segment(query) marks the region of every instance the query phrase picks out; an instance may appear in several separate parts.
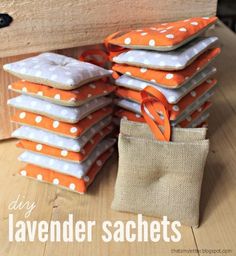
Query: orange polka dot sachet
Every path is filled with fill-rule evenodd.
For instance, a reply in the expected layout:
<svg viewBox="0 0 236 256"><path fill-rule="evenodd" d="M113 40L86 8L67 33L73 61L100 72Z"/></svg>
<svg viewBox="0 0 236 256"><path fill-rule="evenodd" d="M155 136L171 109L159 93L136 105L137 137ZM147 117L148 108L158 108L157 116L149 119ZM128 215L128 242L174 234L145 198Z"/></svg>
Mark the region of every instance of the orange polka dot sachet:
<svg viewBox="0 0 236 256"><path fill-rule="evenodd" d="M12 137L20 139L17 143L17 146L25 151L18 157L20 161L27 164L18 172L21 176L25 176L40 181L59 186L65 189L80 193L85 193L88 187L92 182L105 163L111 156L114 150L115 139L111 138L111 134L114 129L112 122L113 107L110 95L114 92L115 86L110 84L107 77L110 76L111 72L95 65L57 54L51 53L45 53L37 56L16 62L4 65L4 69L14 75L21 79L8 86L9 89L21 95L8 100L9 106L15 109L11 119L21 126L12 133Z"/></svg>
<svg viewBox="0 0 236 256"><path fill-rule="evenodd" d="M216 17L196 17L179 21L162 23L151 26L133 30L129 32L125 33L116 33L108 37L107 43L131 49L140 49L160 51L168 51L176 49L184 45L205 32L209 27L216 23L217 19Z"/></svg>
<svg viewBox="0 0 236 256"><path fill-rule="evenodd" d="M146 122L142 110L142 105L144 92L148 94L146 90L148 87L150 91L157 90L159 95L156 101L163 101L160 99L165 99L165 106L168 112L168 116L171 126L186 127L197 127L202 124L206 123L211 105L211 97L214 93L217 82L213 77L216 72L216 68L212 64L221 51L220 47L218 47L218 38L215 36L207 36L207 30L218 21L216 17L193 17L185 20L155 24L150 27L140 28L126 32L117 32L107 37L104 42L109 54L110 59L113 63L112 65L113 75L117 89L115 93L117 97L115 101L118 108L115 114L117 118L124 118L132 121L141 122ZM164 121L165 117L159 107L159 102L153 104L156 108L161 119ZM148 113L151 119L155 120L155 113Z"/></svg>

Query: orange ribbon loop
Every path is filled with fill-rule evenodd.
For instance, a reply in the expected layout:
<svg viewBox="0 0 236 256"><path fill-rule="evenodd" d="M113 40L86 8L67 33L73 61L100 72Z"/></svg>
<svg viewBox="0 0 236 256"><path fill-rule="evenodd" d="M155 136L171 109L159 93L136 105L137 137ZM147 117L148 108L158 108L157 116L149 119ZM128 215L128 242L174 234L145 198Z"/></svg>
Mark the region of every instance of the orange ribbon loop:
<svg viewBox="0 0 236 256"><path fill-rule="evenodd" d="M124 32L119 31L117 32L116 32L112 34L105 38L104 43L104 44L106 48L109 53L109 60L112 61L113 57L117 56L118 55L123 52L127 51L129 50L121 46L111 44L110 41L117 36L118 36Z"/></svg>
<svg viewBox="0 0 236 256"><path fill-rule="evenodd" d="M115 80L119 78L120 76L117 72L113 70L112 76Z"/></svg>
<svg viewBox="0 0 236 256"><path fill-rule="evenodd" d="M157 140L164 141L170 141L171 131L171 127L169 119L169 114L168 109L170 109L170 106L165 97L161 92L154 88L150 86L146 86L141 92L142 101L141 104L141 112L145 120L149 126L155 136ZM161 113L161 117L159 114L157 113ZM162 128L159 126L161 124ZM150 115L151 113L152 117Z"/></svg>
<svg viewBox="0 0 236 256"><path fill-rule="evenodd" d="M80 61L86 61L101 67L105 67L106 62L108 61L108 57L107 53L99 49L89 49L84 51L79 58ZM97 56L101 57L101 60L97 60L99 59L95 57Z"/></svg>

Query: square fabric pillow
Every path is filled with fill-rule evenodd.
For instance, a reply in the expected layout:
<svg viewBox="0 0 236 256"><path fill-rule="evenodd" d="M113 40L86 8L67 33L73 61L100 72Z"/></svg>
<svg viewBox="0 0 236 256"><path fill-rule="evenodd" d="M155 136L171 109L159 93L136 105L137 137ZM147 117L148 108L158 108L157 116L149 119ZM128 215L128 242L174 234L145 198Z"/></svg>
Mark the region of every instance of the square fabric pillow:
<svg viewBox="0 0 236 256"><path fill-rule="evenodd" d="M63 149L55 148L57 147L48 146L48 145L27 140L20 140L16 145L17 147L30 151L39 153L45 155L70 161L77 162L77 163L86 160L89 155L100 141L105 137L108 135L113 131L114 127L113 125L108 125L99 132L94 135L85 145L81 152L74 152Z"/></svg>
<svg viewBox="0 0 236 256"><path fill-rule="evenodd" d="M39 181L44 182L58 186L71 191L77 192L81 194L85 193L88 187L93 181L105 163L111 156L114 151L114 148L110 148L100 156L97 159L93 164L89 170L86 176L85 176L80 179L74 177L69 175L67 175L60 173L34 165L28 164L22 169L19 172L20 175L35 179Z"/></svg>
<svg viewBox="0 0 236 256"><path fill-rule="evenodd" d="M30 82L23 80L15 82L7 87L11 90L20 93L50 101L53 103L66 106L79 106L85 103L90 100L98 97L107 95L115 90L114 86L101 81L97 81L81 86L79 89L75 89L70 91L61 90L56 88L49 87L44 85Z"/></svg>
<svg viewBox="0 0 236 256"><path fill-rule="evenodd" d="M43 53L43 54L12 63L6 64L3 66L4 70L12 74L17 77L34 83L38 83L65 90L71 90L79 87L89 82L94 81L106 76L110 76L111 72L100 67L86 62L79 61L73 58L53 53Z"/></svg>
<svg viewBox="0 0 236 256"><path fill-rule="evenodd" d="M196 110L185 118L185 119L178 124L177 127L189 128L193 128L197 127L200 123L196 122L196 120L201 119L201 117L205 115L207 113L209 113L209 110L212 105L212 103L207 101ZM201 124L203 122L202 120Z"/></svg>
<svg viewBox="0 0 236 256"><path fill-rule="evenodd" d="M80 152L89 140L91 140L94 135L99 132L105 127L110 124L112 120L112 116L109 116L99 122L88 130L81 136L77 139L74 139L58 135L54 133L45 131L40 129L32 128L34 127L23 126L19 128L12 133L12 137L15 137L20 139L24 139L39 143L46 144L46 145L62 149L75 152Z"/></svg>
<svg viewBox="0 0 236 256"><path fill-rule="evenodd" d="M11 120L20 124L38 128L45 130L47 130L66 137L77 138L82 135L90 128L98 122L105 118L106 116L111 115L113 111L111 107L106 107L94 112L81 120L78 123L72 124L59 121L43 116L29 112L25 111L21 111L17 110ZM37 121L42 120L39 122Z"/></svg>
<svg viewBox="0 0 236 256"><path fill-rule="evenodd" d="M210 116L210 112L208 111L207 111L201 115L190 123L188 126L189 128L200 127L202 123L206 122L207 120L207 118L208 120Z"/></svg>
<svg viewBox="0 0 236 256"><path fill-rule="evenodd" d="M118 144L119 156L118 172L115 187L114 198L112 204L112 209L125 212L140 213L144 215L159 217L166 216L171 220L178 220L183 224L190 226L197 227L199 223L199 208L201 191L201 187L205 164L209 149L209 140L205 140L206 129L172 129L173 136L170 142L155 140L147 124L131 122L122 120Z"/></svg>
<svg viewBox="0 0 236 256"><path fill-rule="evenodd" d="M150 27L138 29L129 32L122 35L117 35L112 38L107 40L107 43L120 46L127 48L134 49L144 49L162 51L168 51L176 49L190 41L200 35L217 21L217 17L196 17L179 21L157 24Z"/></svg>
<svg viewBox="0 0 236 256"><path fill-rule="evenodd" d="M201 116L207 111L208 111L211 105L211 103L209 102L205 102L205 103L192 113L188 115L185 119L177 124L176 127L187 128L191 126L193 128L194 128L198 125L195 126L195 122L193 126L192 123L193 122ZM146 123L145 119L139 114L124 109L120 109L114 114L121 119L129 120L130 121L137 122ZM172 126L178 122L172 123L174 122L171 122Z"/></svg>
<svg viewBox="0 0 236 256"><path fill-rule="evenodd" d="M208 66L209 67L204 68L202 71L197 74L188 82L182 86L173 90L174 89L165 88L161 86L156 85L133 78L129 76L125 75L120 76L117 80L115 80L116 85L123 87L129 88L135 90L141 91L143 89L147 86L151 86L157 89L166 97L167 101L171 104L175 104L179 102L184 96L199 85L212 76L216 72L216 68Z"/></svg>
<svg viewBox="0 0 236 256"><path fill-rule="evenodd" d="M70 123L76 123L97 110L111 104L112 99L104 97L97 98L88 102L81 106L77 107L70 107L62 106L49 102L29 96L22 95L15 98L8 100L8 104L12 107L34 113L39 114L39 118L34 122L39 123L43 120L42 119L41 115L54 119Z"/></svg>
<svg viewBox="0 0 236 256"><path fill-rule="evenodd" d="M176 118L172 120L170 120L170 122L171 126L175 127L179 126L180 123L191 115L200 108L205 103L206 103L213 94L213 88L200 97L194 102L185 109L178 114L177 115L172 111L170 112L171 118ZM125 115L124 119L132 121L141 122L145 122L144 118L142 117L140 104L129 100L122 99L117 101L117 105L123 109L121 110L125 109L125 112L121 112L123 113L118 115Z"/></svg>
<svg viewBox="0 0 236 256"><path fill-rule="evenodd" d="M166 52L161 52L142 50L130 50L120 54L120 55L114 57L113 60L116 63L129 65L131 66L144 67L152 69L169 70L179 70L183 69L193 62L196 58L208 49L213 47L218 41L218 37L201 37L194 40L188 44L174 51Z"/></svg>
<svg viewBox="0 0 236 256"><path fill-rule="evenodd" d="M86 160L82 163L74 163L69 161L61 160L50 157L36 153L32 152L26 151L19 156L19 160L26 163L33 164L39 166L43 168L47 168L54 171L68 175L78 178L81 178L85 176L97 158L114 145L115 141L115 139L106 139L99 143L95 149Z"/></svg>
<svg viewBox="0 0 236 256"><path fill-rule="evenodd" d="M141 114L138 114L126 109L121 108L119 109L115 112L115 116L119 118L120 119L129 120L129 121L145 123L146 122L144 118L143 118Z"/></svg>
<svg viewBox="0 0 236 256"><path fill-rule="evenodd" d="M168 88L177 88L184 85L198 73L206 67L220 52L220 48L216 48L209 50L204 53L200 56L190 65L183 70L175 71L170 71L172 72L151 69L143 68L119 64L115 64L112 68L116 72L130 76L150 83Z"/></svg>
<svg viewBox="0 0 236 256"><path fill-rule="evenodd" d="M212 88L208 90L195 100L189 98L187 101L177 105L179 107L179 111L174 111L178 108L175 108L175 110L172 109L170 112L170 120L171 126L176 126L182 121L190 115L209 99L214 93L214 87L212 87ZM141 108L140 104L133 101L128 100L124 99L119 99L121 100L117 100L117 105L122 108L126 109L135 113L141 115ZM191 100L191 104L187 105L188 106L184 105L189 101L190 102ZM154 106L155 108L155 103Z"/></svg>
<svg viewBox="0 0 236 256"><path fill-rule="evenodd" d="M190 109L191 109L200 103L204 103L202 101L206 101L212 94L212 92L215 86L217 81L215 79L211 80L208 80L190 92L177 103L178 104L173 105L169 104L170 114L170 120L173 120L172 121L177 119L188 112L189 114ZM116 94L118 97L131 100L132 101L119 100L117 104L121 107L127 108L127 109L138 113L139 115L141 112L140 105L142 101L141 95L140 92L122 88L118 88L116 92ZM155 102L154 105L155 107Z"/></svg>

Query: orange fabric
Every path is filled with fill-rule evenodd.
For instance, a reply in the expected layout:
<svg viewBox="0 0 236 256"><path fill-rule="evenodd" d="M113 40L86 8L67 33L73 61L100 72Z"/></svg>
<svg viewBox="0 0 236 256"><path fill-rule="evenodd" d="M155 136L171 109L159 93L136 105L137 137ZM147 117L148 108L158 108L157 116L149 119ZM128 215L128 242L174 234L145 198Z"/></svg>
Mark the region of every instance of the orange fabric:
<svg viewBox="0 0 236 256"><path fill-rule="evenodd" d="M105 67L105 65L108 60L108 55L103 51L99 49L91 49L83 51L79 58L80 61L90 62L91 63L98 66ZM99 56L101 59L99 62L98 58L95 58L95 56Z"/></svg>
<svg viewBox="0 0 236 256"><path fill-rule="evenodd" d="M29 112L25 111L16 110L16 111L12 118L12 121L22 124L31 126L47 130L66 136L74 138L76 138L80 136L87 130L99 121L101 120L112 113L112 111L113 111L111 107L105 107L89 115L77 123L73 124L68 123L55 120L45 116L43 116ZM36 122L38 116L42 117L40 122ZM26 113L22 116L21 113Z"/></svg>
<svg viewBox="0 0 236 256"><path fill-rule="evenodd" d="M140 115L130 111L122 109L119 109L119 110L115 112L115 116L119 117L117 118L122 118L126 119L130 121L139 122L145 123L145 119Z"/></svg>
<svg viewBox="0 0 236 256"><path fill-rule="evenodd" d="M128 110L123 109L119 109L119 110L115 112L115 116L116 116L121 119L122 118L126 119L130 121L145 123L146 122L144 118L140 115L135 113ZM212 104L211 102L206 102L197 110L195 111L190 115L191 119L187 118L188 119L185 119L176 126L178 126L182 128L186 128L193 120L198 118L202 113L210 108ZM199 127L203 127L205 124L205 122L198 126Z"/></svg>
<svg viewBox="0 0 236 256"><path fill-rule="evenodd" d="M114 71L134 77L149 82L149 81L157 83L161 86L171 88L175 88L179 87L192 77L203 68L220 53L220 48L216 48L209 50L204 53L198 57L195 61L183 70L175 71L164 71L137 67L133 66L118 64L114 64L112 68Z"/></svg>
<svg viewBox="0 0 236 256"><path fill-rule="evenodd" d="M194 120L200 117L204 111L208 110L211 107L212 103L210 102L205 102L202 106L191 114L190 117L187 118L178 124L178 126L183 127L181 128L188 127L189 124Z"/></svg>
<svg viewBox="0 0 236 256"><path fill-rule="evenodd" d="M106 45L111 44L117 45L129 48L132 48L136 46L136 48L158 48L158 46L163 47L172 47L181 43L182 42L187 40L195 35L205 28L212 24L213 24L217 21L217 17L212 17L208 18L204 17L196 17L188 19L172 22L165 23L161 23L154 25L150 27L138 29L133 30L127 33L123 33L123 35L119 36L117 34L113 34L110 38L106 39Z"/></svg>
<svg viewBox="0 0 236 256"><path fill-rule="evenodd" d="M168 106L169 106L165 97L161 92L154 88L149 86L145 88L140 92L142 100L141 103L141 112L145 120L154 134L157 140L164 141L170 141L171 132L171 128L169 118ZM154 120L149 116L149 112L153 116ZM162 120L160 116L158 113L162 114L163 119ZM160 129L159 125L162 125L163 129Z"/></svg>
<svg viewBox="0 0 236 256"><path fill-rule="evenodd" d="M202 122L199 126L198 124L197 128L208 127L208 123L209 122L206 121Z"/></svg>
<svg viewBox="0 0 236 256"><path fill-rule="evenodd" d="M184 110L196 100L206 92L208 91L216 85L217 80L213 79L210 79L200 85L190 92L180 100L177 104L173 105L168 103L168 107L167 107L170 111L170 120L175 120L182 112ZM141 104L142 100L141 94L140 91L136 91L129 89L127 89L122 87L118 87L115 93L119 97L128 99L137 102ZM155 107L155 102L154 104L154 109Z"/></svg>
<svg viewBox="0 0 236 256"><path fill-rule="evenodd" d="M124 48L119 46L110 44L109 42L116 37L122 34L123 33L119 31L117 32L116 32L112 34L105 38L104 43L105 46L108 51L108 57L111 62L113 58L114 57L118 55L122 52L124 52L128 50Z"/></svg>
<svg viewBox="0 0 236 256"><path fill-rule="evenodd" d="M92 83L87 84L77 89L69 91L54 88L44 85L30 82L22 80L19 81L15 82L10 85L9 88L20 93L24 92L24 93L43 98L43 97L48 98L59 101L71 102L72 103L77 102L75 103L80 102L81 104L86 101L91 97L100 96L113 92L115 90L115 86L105 83L101 81L96 81Z"/></svg>
<svg viewBox="0 0 236 256"><path fill-rule="evenodd" d="M35 165L30 164L26 165L23 169L20 170L18 174L32 178L52 184L56 184L57 185L71 190L80 193L85 193L87 189L87 188L93 181L95 177L101 169L104 164L109 158L114 150L110 149L109 149L99 157L89 170L86 177L79 179L75 177L67 175L46 169L40 167Z"/></svg>
<svg viewBox="0 0 236 256"><path fill-rule="evenodd" d="M110 41L115 38L123 34L122 33L121 31L117 31L119 32L115 32L108 36L104 39L104 44L106 48L110 51L111 49L109 48L114 46L110 45ZM124 49L121 47L120 48L115 46L115 50L116 48L118 52L120 49Z"/></svg>
<svg viewBox="0 0 236 256"><path fill-rule="evenodd" d="M74 152L61 149L55 147L49 146L45 144L33 142L28 140L21 140L17 142L16 146L23 149L47 155L65 160L77 162L81 162L86 159L100 141L109 134L113 131L114 127L113 125L109 125L101 130L102 131L94 135L92 139L87 143L81 151L82 152Z"/></svg>

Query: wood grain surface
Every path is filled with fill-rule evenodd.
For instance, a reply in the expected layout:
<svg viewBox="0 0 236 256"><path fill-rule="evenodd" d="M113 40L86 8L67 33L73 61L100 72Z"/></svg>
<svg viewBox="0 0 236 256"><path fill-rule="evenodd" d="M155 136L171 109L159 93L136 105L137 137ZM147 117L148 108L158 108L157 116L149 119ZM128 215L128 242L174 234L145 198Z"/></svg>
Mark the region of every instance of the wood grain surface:
<svg viewBox="0 0 236 256"><path fill-rule="evenodd" d="M114 185L117 171L117 156L113 157L105 166L86 195L80 195L21 177L14 176L20 165L16 159L21 150L15 148L15 141L4 141L0 143L0 252L1 256L38 255L46 256L79 255L83 256L92 255L140 255L209 255L200 250L206 249L217 250L229 250L228 253L219 253L210 255L236 255L236 245L235 241L236 225L235 219L236 213L236 206L235 202L236 194L236 160L235 156L236 150L236 76L235 67L236 53L235 49L236 41L236 36L220 23L212 33L219 35L222 46L222 53L218 59L216 65L218 69L217 77L219 81L219 86L214 97L214 103L211 113L209 135L211 146L204 177L201 202L201 226L197 229L186 227L181 228L182 240L178 243L168 243L161 241L157 243L150 242L136 243L103 243L100 238L101 230L97 227L94 231L94 238L92 243L42 243L38 242L30 243L8 243L8 215L11 211L7 208L10 201L14 200L20 193L26 200L35 201L38 205L28 220L65 220L69 213L73 213L75 220L96 220L98 225L105 220L124 220L134 220L138 217L133 214L122 213L111 210L110 206L112 201ZM23 211L17 211L13 213L16 220L23 219ZM171 253L171 249L183 249L182 253L175 252ZM199 249L199 252L191 253L187 252L188 249ZM155 218L146 217L149 222Z"/></svg>
<svg viewBox="0 0 236 256"><path fill-rule="evenodd" d="M123 30L128 28L154 24L160 21L176 20L195 16L210 16L216 13L217 0L181 0L181 5L179 0L118 0L85 0L49 0L23 0L19 1L11 0L0 0L0 9L2 13L6 12L13 17L13 21L10 26L0 29L0 36L1 40L0 49L0 57L4 57L36 52L76 47L81 46L102 43L105 37L115 31Z"/></svg>

